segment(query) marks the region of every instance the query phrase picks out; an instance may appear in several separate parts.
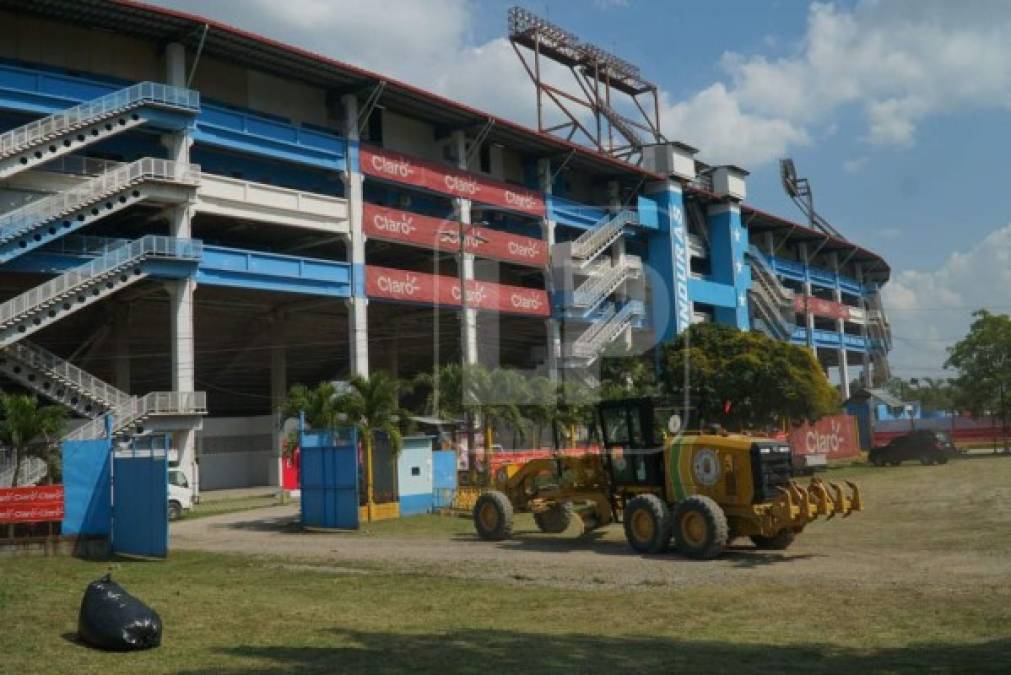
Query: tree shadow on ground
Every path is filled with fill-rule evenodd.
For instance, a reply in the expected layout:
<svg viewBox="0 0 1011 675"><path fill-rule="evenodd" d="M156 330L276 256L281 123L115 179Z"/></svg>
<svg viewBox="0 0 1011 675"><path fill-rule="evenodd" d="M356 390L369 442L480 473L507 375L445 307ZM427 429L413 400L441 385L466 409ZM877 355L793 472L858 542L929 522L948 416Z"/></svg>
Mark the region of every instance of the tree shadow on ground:
<svg viewBox="0 0 1011 675"><path fill-rule="evenodd" d="M620 637L470 629L442 633L408 634L331 629L320 629L326 639L334 641L334 646L304 645L279 646L239 645L218 650L224 656L244 659L243 667L183 671L228 675L251 672L258 673L366 673L436 672L443 673L555 673L706 672L832 673L855 672L1006 672L1011 658L1011 640L1003 639L975 644L914 644L899 648L855 649L817 643L787 645L745 644L716 641L693 641L656 637ZM647 633L652 623L644 618L642 629Z"/></svg>

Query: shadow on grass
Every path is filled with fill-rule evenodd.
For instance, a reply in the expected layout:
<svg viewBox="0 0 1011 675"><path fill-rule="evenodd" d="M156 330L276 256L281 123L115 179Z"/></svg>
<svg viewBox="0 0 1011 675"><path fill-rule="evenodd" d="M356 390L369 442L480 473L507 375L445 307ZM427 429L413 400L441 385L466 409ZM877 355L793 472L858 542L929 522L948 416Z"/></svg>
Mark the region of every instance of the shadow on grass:
<svg viewBox="0 0 1011 675"><path fill-rule="evenodd" d="M333 639L334 646L305 645L277 646L239 645L219 650L225 656L243 659L244 667L184 671L227 675L251 672L300 672L394 673L403 672L475 673L504 672L541 673L711 672L801 672L805 673L950 671L975 672L1005 672L1011 656L1011 640L1005 639L976 644L918 644L900 648L852 649L817 643L793 645L744 644L715 641L692 641L655 637L609 637L593 635L546 635L538 633L495 630L466 630L428 634L410 634L324 629L325 639ZM652 624L644 617L643 632Z"/></svg>

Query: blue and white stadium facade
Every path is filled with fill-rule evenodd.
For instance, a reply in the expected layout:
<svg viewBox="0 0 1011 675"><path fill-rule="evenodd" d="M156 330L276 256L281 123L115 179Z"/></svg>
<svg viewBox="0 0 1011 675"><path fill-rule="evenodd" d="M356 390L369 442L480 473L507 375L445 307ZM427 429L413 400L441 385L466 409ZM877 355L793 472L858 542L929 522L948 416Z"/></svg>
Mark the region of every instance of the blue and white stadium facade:
<svg viewBox="0 0 1011 675"><path fill-rule="evenodd" d="M449 362L482 362L562 377L591 368L608 355L648 349L701 320L727 324L808 346L847 395L850 380L885 375L891 338L878 291L890 275L884 260L859 246L748 206L744 170L696 164L692 147L674 143L648 147L638 167L387 78L205 19L144 5L96 0L0 1L0 321L0 373L16 384L67 405L85 421L75 436L103 433L105 412L113 411L117 429L145 427L173 432L181 464L189 474L198 456L203 488L278 484L276 410L288 386L383 369L405 378Z"/></svg>

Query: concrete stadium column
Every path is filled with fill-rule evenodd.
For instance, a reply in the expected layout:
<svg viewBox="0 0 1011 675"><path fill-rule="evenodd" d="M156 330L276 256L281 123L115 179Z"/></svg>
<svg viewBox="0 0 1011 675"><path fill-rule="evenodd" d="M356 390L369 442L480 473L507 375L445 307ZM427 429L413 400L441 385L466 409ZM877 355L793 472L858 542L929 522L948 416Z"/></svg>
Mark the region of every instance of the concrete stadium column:
<svg viewBox="0 0 1011 675"><path fill-rule="evenodd" d="M343 177L348 205L350 237L350 260L353 272L352 295L348 302L349 315L350 374L367 377L369 373L368 317L368 302L365 290L365 236L363 230L363 181L359 161L358 103L355 95L349 94L341 98L345 115L344 130L347 146L346 168Z"/></svg>
<svg viewBox="0 0 1011 675"><path fill-rule="evenodd" d="M648 312L657 344L669 342L691 325L693 313L689 290L689 255L683 198L682 184L674 180L650 182L645 186L643 198L640 208L640 219L656 219L656 229L647 230L649 282L651 294ZM655 213L648 213L655 205Z"/></svg>
<svg viewBox="0 0 1011 675"><path fill-rule="evenodd" d="M841 393L844 400L849 398L850 392L848 360L848 353L845 342L845 320L842 318L836 318L836 328L840 346L838 352ZM842 293L839 276L840 272L839 260L837 251L831 254L831 261L835 274L835 278L834 299L836 303L842 305Z"/></svg>
<svg viewBox="0 0 1011 675"><path fill-rule="evenodd" d="M465 365L473 365L478 363L477 320L477 310L469 306L462 310L461 325L461 342L462 360ZM456 218L461 224L464 236L468 236L472 220L472 201L464 198L452 198ZM462 169L467 170L467 153L465 133L461 130L457 130L452 133L453 148L457 161L457 166ZM466 300L465 289L474 278L474 258L473 254L465 252L459 258L464 288L461 288L461 299Z"/></svg>
<svg viewBox="0 0 1011 675"><path fill-rule="evenodd" d="M801 243L798 247L799 255L804 267L804 271L803 292L805 296L805 307L804 314L807 337L807 344L809 348L817 359L817 350L814 340L814 315L810 312L806 298L812 297L812 286L810 280L808 251L806 243Z"/></svg>
<svg viewBox="0 0 1011 675"><path fill-rule="evenodd" d="M173 390L179 392L195 392L195 353L194 298L197 283L193 277L165 283L170 300L170 309L172 370L171 385ZM174 432L174 444L178 453L179 466L194 489L195 494L199 494L199 478L195 464L195 429L187 429ZM186 86L186 69L185 47L178 43L172 43L166 46L166 83L176 86ZM169 211L169 233L173 238L192 238L192 202L171 207ZM181 163L189 163L192 135L189 127L163 138L163 143L169 150L169 159Z"/></svg>
<svg viewBox="0 0 1011 675"><path fill-rule="evenodd" d="M545 198L546 204L545 215L541 221L542 237L546 244L549 254L549 263L545 273L545 283L551 302L553 316L546 320L547 328L547 365L548 377L553 381L558 381L558 371L561 352L561 332L559 320L554 317L554 283L550 258L551 253L556 241L556 223L550 216L550 210L547 206L553 192L551 161L547 159L540 159L538 163L538 173L540 188Z"/></svg>
<svg viewBox="0 0 1011 675"><path fill-rule="evenodd" d="M283 324L281 319L275 319L272 332L271 349L270 396L271 412L275 420L273 439L273 447L277 455L268 478L270 483L282 488L283 475L281 449L284 438L284 433L279 424L283 420L279 412L284 405L287 397L287 357L283 334L281 328Z"/></svg>
<svg viewBox="0 0 1011 675"><path fill-rule="evenodd" d="M863 268L862 263L856 263L855 268L856 278L860 286L860 306L864 316L864 321L861 327L861 332L864 344L864 349L862 353L862 362L861 377L862 383L865 388L870 388L873 382L871 370L871 365L868 328L869 312L865 296Z"/></svg>
<svg viewBox="0 0 1011 675"><path fill-rule="evenodd" d="M710 239L711 280L717 283L732 286L734 291L734 307L716 307L714 312L717 323L731 325L745 331L750 329L750 320L748 300L748 292L751 286L751 269L745 262L745 254L748 244L747 233L742 223L740 204L732 199L706 207L706 216Z"/></svg>

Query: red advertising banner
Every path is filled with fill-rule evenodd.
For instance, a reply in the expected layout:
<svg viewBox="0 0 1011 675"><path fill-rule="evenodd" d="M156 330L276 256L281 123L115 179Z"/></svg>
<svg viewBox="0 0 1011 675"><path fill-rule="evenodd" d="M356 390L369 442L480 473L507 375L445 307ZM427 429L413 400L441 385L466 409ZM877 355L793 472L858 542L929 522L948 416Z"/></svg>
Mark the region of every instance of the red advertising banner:
<svg viewBox="0 0 1011 675"><path fill-rule="evenodd" d="M443 194L470 199L474 201L540 217L545 214L545 203L540 194L528 189L503 183L469 172L377 148L363 145L360 150L360 160L361 170L364 174L426 189Z"/></svg>
<svg viewBox="0 0 1011 675"><path fill-rule="evenodd" d="M461 224L456 221L435 218L366 203L364 207L364 217L363 230L368 237L445 251L458 251ZM487 228L465 226L466 230L464 244L467 251L481 257L496 259L529 266L544 267L548 261L547 244L541 240Z"/></svg>
<svg viewBox="0 0 1011 675"><path fill-rule="evenodd" d="M366 270L366 294L372 297L411 302L457 306L461 305L460 281L454 278L391 268L368 266ZM547 294L544 290L526 288L480 281L473 281L467 284L467 303L470 308L545 317L550 315Z"/></svg>
<svg viewBox="0 0 1011 675"><path fill-rule="evenodd" d="M858 317L854 315L860 311L853 312L851 307L847 305L833 301L810 296L798 295L794 297L794 308L797 313L805 313L805 308L812 314L819 316L830 318L848 320L852 320Z"/></svg>
<svg viewBox="0 0 1011 675"><path fill-rule="evenodd" d="M811 454L825 454L828 459L841 459L859 456L860 446L856 418L848 415L837 415L823 418L813 424L806 424L792 428L788 435L788 441L794 453L802 455Z"/></svg>
<svg viewBox="0 0 1011 675"><path fill-rule="evenodd" d="M18 523L59 521L63 519L64 513L64 491L62 485L6 488L0 489L0 523L5 524Z"/></svg>

